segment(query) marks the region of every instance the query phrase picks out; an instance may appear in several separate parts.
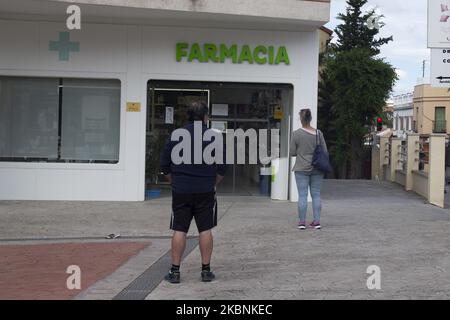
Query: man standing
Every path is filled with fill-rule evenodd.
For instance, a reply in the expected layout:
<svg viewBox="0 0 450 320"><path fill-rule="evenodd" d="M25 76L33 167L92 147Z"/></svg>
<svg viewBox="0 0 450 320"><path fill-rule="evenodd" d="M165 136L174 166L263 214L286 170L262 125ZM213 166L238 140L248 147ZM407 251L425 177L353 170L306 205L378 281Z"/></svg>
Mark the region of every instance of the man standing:
<svg viewBox="0 0 450 320"><path fill-rule="evenodd" d="M183 128L190 133L191 145L191 163L174 164L171 157L172 150L178 142L169 140L166 144L162 153L160 165L162 171L172 186L172 215L170 228L174 231L172 239L172 267L164 279L171 283L180 283L180 268L181 260L186 244L186 238L192 219L195 219L199 234L199 244L202 262L201 280L207 282L214 280L215 276L210 267L213 245L213 238L211 230L217 225L217 206L215 190L217 184L223 179L226 169L224 164L207 165L203 160L203 150L209 143L203 141L203 135L207 129L208 113L208 107L203 101L192 103L188 109L189 123ZM196 138L202 140L202 164L194 164L194 152L200 152L194 148ZM202 137L195 137L195 122L202 127Z"/></svg>

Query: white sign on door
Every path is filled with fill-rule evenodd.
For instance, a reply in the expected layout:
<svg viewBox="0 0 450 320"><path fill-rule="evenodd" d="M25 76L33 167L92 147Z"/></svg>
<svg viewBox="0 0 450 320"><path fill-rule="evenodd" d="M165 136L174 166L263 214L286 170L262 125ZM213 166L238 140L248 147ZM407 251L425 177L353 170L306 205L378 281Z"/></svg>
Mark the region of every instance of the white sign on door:
<svg viewBox="0 0 450 320"><path fill-rule="evenodd" d="M212 106L212 110L211 115L214 116L228 116L228 111L229 107L228 104L213 104Z"/></svg>
<svg viewBox="0 0 450 320"><path fill-rule="evenodd" d="M174 108L172 107L166 106L165 120L165 124L173 124L174 122Z"/></svg>
<svg viewBox="0 0 450 320"><path fill-rule="evenodd" d="M428 48L450 48L450 0L428 0Z"/></svg>
<svg viewBox="0 0 450 320"><path fill-rule="evenodd" d="M431 52L431 87L450 87L450 49L440 48L442 49L432 49Z"/></svg>

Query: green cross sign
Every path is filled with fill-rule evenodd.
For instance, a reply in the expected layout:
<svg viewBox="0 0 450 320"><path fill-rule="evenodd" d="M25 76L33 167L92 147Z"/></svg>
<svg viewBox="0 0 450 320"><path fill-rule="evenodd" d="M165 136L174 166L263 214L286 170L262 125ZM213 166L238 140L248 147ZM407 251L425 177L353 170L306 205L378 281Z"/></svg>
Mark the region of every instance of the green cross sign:
<svg viewBox="0 0 450 320"><path fill-rule="evenodd" d="M80 49L79 42L70 42L70 33L68 32L60 32L59 35L59 40L57 41L50 41L49 44L49 51L58 51L59 53L59 60L62 61L69 61L71 51L72 52L79 52Z"/></svg>

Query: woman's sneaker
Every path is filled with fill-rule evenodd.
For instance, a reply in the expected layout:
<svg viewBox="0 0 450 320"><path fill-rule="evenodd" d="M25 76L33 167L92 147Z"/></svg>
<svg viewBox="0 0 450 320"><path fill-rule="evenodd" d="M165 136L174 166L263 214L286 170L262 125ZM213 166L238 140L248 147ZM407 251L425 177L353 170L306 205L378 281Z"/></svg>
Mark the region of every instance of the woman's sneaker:
<svg viewBox="0 0 450 320"><path fill-rule="evenodd" d="M316 221L314 221L308 226L311 228L317 229L315 230L321 229L321 227L320 222Z"/></svg>
<svg viewBox="0 0 450 320"><path fill-rule="evenodd" d="M305 230L306 229L306 225L305 222L299 222L298 227L299 230Z"/></svg>

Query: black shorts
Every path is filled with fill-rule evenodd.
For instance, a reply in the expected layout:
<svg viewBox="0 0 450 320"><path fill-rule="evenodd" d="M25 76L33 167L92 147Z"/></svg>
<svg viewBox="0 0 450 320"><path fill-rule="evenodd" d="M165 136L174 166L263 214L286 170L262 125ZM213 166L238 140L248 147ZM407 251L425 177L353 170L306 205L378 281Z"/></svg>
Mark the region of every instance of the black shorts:
<svg viewBox="0 0 450 320"><path fill-rule="evenodd" d="M192 219L194 218L197 226L198 233L210 230L217 226L217 201L215 192L187 194L177 193L172 192L172 215L170 228L173 230L188 233Z"/></svg>

